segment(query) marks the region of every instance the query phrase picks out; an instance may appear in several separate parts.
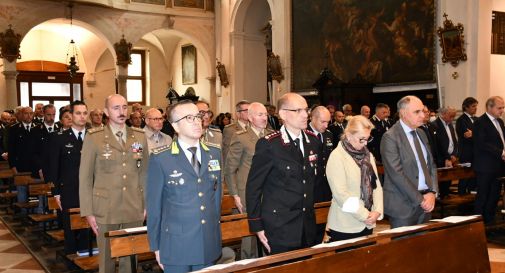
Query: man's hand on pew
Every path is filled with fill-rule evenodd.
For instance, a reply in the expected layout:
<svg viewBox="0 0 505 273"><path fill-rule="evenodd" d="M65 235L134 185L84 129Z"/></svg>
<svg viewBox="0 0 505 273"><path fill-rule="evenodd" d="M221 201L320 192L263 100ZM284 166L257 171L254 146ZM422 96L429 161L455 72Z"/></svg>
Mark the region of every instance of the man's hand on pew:
<svg viewBox="0 0 505 273"><path fill-rule="evenodd" d="M430 212L434 209L435 205L435 200L436 198L434 193L430 192L423 195L423 202L421 203L421 207L423 208L426 213Z"/></svg>
<svg viewBox="0 0 505 273"><path fill-rule="evenodd" d="M156 250L155 253L156 260L159 266L163 271L164 269L164 268L162 264L160 263L159 250Z"/></svg>
<svg viewBox="0 0 505 273"><path fill-rule="evenodd" d="M41 180L44 181L44 175L42 169L39 169L38 173Z"/></svg>
<svg viewBox="0 0 505 273"><path fill-rule="evenodd" d="M63 211L62 208L61 203L61 199L60 197L62 196L58 195L55 195L54 197L57 204L60 210Z"/></svg>
<svg viewBox="0 0 505 273"><path fill-rule="evenodd" d="M268 243L268 239L266 237L264 230L257 232L257 235L261 242L268 252L269 254L271 251L270 247Z"/></svg>
<svg viewBox="0 0 505 273"><path fill-rule="evenodd" d="M96 236L98 236L98 227L96 222L96 218L94 216L90 215L91 216L86 216L86 219L91 228Z"/></svg>
<svg viewBox="0 0 505 273"><path fill-rule="evenodd" d="M235 205L239 211L241 215L243 212L244 214L243 209L243 205L242 205L240 197L237 195L233 195L234 200L235 204Z"/></svg>

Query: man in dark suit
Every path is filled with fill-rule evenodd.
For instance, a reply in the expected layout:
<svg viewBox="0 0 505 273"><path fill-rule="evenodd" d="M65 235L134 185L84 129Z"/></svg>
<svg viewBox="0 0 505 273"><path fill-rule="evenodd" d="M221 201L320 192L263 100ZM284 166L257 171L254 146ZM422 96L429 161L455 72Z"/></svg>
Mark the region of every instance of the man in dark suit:
<svg viewBox="0 0 505 273"><path fill-rule="evenodd" d="M386 119L389 111L389 105L382 103L378 103L375 108L375 112L374 116L370 119L375 128L371 132L372 139L368 142L367 146L370 151L378 162L382 162L380 152L380 143L383 135L391 126Z"/></svg>
<svg viewBox="0 0 505 273"><path fill-rule="evenodd" d="M381 151L385 172L385 178L383 190L384 194L384 211L389 217L390 223L392 228L419 224L429 221L435 204L436 195L438 191L437 171L426 136L423 131L417 129L424 123L423 103L416 96L406 96L399 100L397 106L401 119L391 127L383 136L381 143Z"/></svg>
<svg viewBox="0 0 505 273"><path fill-rule="evenodd" d="M276 115L276 107L272 105L268 105L270 106L267 106L268 117L267 121L268 121L269 128L275 131L280 129L281 125L277 116Z"/></svg>
<svg viewBox="0 0 505 273"><path fill-rule="evenodd" d="M333 137L333 142L335 148L339 144L340 138L343 133L346 126L347 122L345 119L345 115L340 111L336 111L334 115L335 119L335 121L333 124L329 125L328 130L332 133Z"/></svg>
<svg viewBox="0 0 505 273"><path fill-rule="evenodd" d="M333 143L333 134L327 129L330 119L330 113L326 107L322 106L318 106L311 111L311 119L307 128L307 129L315 134L322 146L319 161L319 166L317 170L317 177L314 192L314 202L317 203L331 200L332 194L326 176L326 165L330 154L335 147Z"/></svg>
<svg viewBox="0 0 505 273"><path fill-rule="evenodd" d="M43 112L43 121L32 130L37 130L37 135L41 138L37 140L40 143L36 146L38 147L37 154L40 159L42 172L41 174L45 181L48 181L45 176L48 171L49 166L49 162L51 159L50 139L56 132L60 131L59 125L55 123L55 119L56 109L53 104L48 104L43 106L42 110Z"/></svg>
<svg viewBox="0 0 505 273"><path fill-rule="evenodd" d="M20 122L10 127L8 141L8 159L9 165L15 174L19 172L31 172L33 176L38 178L42 172L41 169L41 163L38 152L40 141L40 131L34 129L35 125L32 121L33 119L33 111L31 107L25 107L20 110ZM28 198L27 186L17 186L18 193L17 198L18 202L26 202ZM21 212L25 212L24 208Z"/></svg>
<svg viewBox="0 0 505 273"><path fill-rule="evenodd" d="M72 125L70 129L57 133L51 137L50 143L51 157L47 174L46 179L54 183L53 194L62 212L62 218L64 233L64 250L65 254L72 254L79 250L85 250L88 246L88 231L84 230L72 231L70 227L70 219L68 211L71 208L79 208L79 170L82 145L86 132L85 128L88 114L86 105L80 101L76 101L70 104L70 111L72 115Z"/></svg>
<svg viewBox="0 0 505 273"><path fill-rule="evenodd" d="M505 142L504 135L505 129L503 120L500 118L503 114L505 105L503 98L498 96L494 96L489 98L486 102L486 113L484 114L475 121L473 134L474 140L479 145L474 145L474 151L473 168L476 173L477 185L477 194L475 202L475 212L483 216L485 224L490 224L494 222L497 204L500 194L502 182L497 181L498 178L504 175L505 165Z"/></svg>
<svg viewBox="0 0 505 273"><path fill-rule="evenodd" d="M246 186L247 211L250 231L256 233L260 241L269 253L274 254L311 246L316 243L316 226L314 208L314 187L321 147L320 142L313 133L304 129L307 127L308 113L307 103L303 97L295 93L287 93L280 98L278 102L280 117L284 120L284 124L279 131L260 139L257 143Z"/></svg>
<svg viewBox="0 0 505 273"><path fill-rule="evenodd" d="M458 137L459 143L459 161L462 163L473 163L473 135L474 123L476 119L475 115L477 110L478 102L474 97L468 97L463 101L462 105L463 113L456 121L456 132ZM474 178L470 179L463 179L459 181L458 188L458 194L464 194L475 189L475 179Z"/></svg>
<svg viewBox="0 0 505 273"><path fill-rule="evenodd" d="M439 116L432 124L436 133L435 132L437 154L436 161L437 167L447 167L451 168L458 161L458 150L459 144L453 124L456 113L456 109L452 107L443 107L438 110ZM442 198L448 195L451 181L439 181L440 191L440 197Z"/></svg>

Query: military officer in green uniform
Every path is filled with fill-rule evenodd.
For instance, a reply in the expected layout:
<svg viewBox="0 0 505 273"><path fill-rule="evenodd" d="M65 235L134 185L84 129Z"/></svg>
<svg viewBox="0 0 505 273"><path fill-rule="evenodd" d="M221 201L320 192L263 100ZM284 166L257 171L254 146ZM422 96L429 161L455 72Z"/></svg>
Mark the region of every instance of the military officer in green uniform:
<svg viewBox="0 0 505 273"><path fill-rule="evenodd" d="M210 143L215 145L219 145L221 147L223 139L222 133L219 128L213 127L211 124L211 119L212 113L209 108L209 104L204 101L198 101L196 104L200 114L202 115L202 124L203 130L201 139L206 143Z"/></svg>
<svg viewBox="0 0 505 273"><path fill-rule="evenodd" d="M103 236L108 231L141 226L145 217L144 198L144 191L147 171L148 153L147 144L143 130L125 126L128 106L126 99L120 95L115 94L106 98L104 111L109 119L109 124L101 128L100 127L89 130L83 144L79 174L79 191L81 215L86 217L89 224L96 235L99 249L99 273L115 273L115 262L110 258L110 246ZM120 259L119 272L131 272L130 259L126 257Z"/></svg>
<svg viewBox="0 0 505 273"><path fill-rule="evenodd" d="M236 113L236 122L232 123L233 124L226 125L223 131L223 142L222 147L223 161L226 161L226 155L227 157L229 147L233 136L236 132L244 130L248 126L249 120L248 110L250 102L243 100L237 103L235 107Z"/></svg>
<svg viewBox="0 0 505 273"><path fill-rule="evenodd" d="M256 143L260 138L273 132L272 130L266 129L267 125L267 118L268 114L264 105L258 102L254 102L249 105L248 114L249 125L246 129L236 132L231 139L225 163L225 179L229 192L234 198L236 207L240 213L246 213L245 192L247 179L251 166L253 155L254 157ZM247 237L242 240L241 251L241 259L252 258L257 257L256 237Z"/></svg>

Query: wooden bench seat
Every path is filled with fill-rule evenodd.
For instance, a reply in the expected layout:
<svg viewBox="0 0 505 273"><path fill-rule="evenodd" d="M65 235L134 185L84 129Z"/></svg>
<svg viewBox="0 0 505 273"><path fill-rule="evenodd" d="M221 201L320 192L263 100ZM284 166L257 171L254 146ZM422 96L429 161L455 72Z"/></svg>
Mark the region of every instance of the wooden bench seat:
<svg viewBox="0 0 505 273"><path fill-rule="evenodd" d="M64 231L61 229L57 230L52 230L46 231L46 233L53 241L58 242L63 242L64 240Z"/></svg>

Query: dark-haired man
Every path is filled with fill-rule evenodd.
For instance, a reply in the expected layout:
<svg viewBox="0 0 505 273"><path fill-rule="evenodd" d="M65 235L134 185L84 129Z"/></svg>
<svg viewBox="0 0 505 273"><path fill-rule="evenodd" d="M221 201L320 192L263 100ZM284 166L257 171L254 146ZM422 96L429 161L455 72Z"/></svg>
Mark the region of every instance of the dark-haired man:
<svg viewBox="0 0 505 273"><path fill-rule="evenodd" d="M459 161L462 163L473 163L473 151L474 147L473 134L474 123L477 118L475 115L477 110L478 102L475 98L471 97L466 97L462 104L463 113L456 121L456 132L458 137L459 143ZM475 179L473 178L471 179L463 179L459 181L458 186L458 194L464 194L470 191L475 191Z"/></svg>
<svg viewBox="0 0 505 273"><path fill-rule="evenodd" d="M49 170L46 176L47 180L54 183L53 194L62 212L62 218L64 233L64 250L65 254L72 254L79 250L83 250L87 249L88 241L88 232L85 230L72 231L70 225L69 208L79 208L79 169L81 158L81 152L82 146L86 133L85 127L88 115L87 107L82 101L76 101L70 104L70 112L72 115L72 124L70 129L57 133L51 137L50 144L50 149L52 152L52 156L49 162Z"/></svg>
<svg viewBox="0 0 505 273"><path fill-rule="evenodd" d="M172 107L169 116L172 124L177 134L177 138L169 145L153 149L152 157L149 166L147 186L147 226L150 249L155 252L156 258L161 268L166 272L180 273L200 270L213 264L221 255L221 240L220 217L222 185L221 180L221 155L219 146L201 141L202 130L201 115L197 107L190 101L182 101Z"/></svg>

